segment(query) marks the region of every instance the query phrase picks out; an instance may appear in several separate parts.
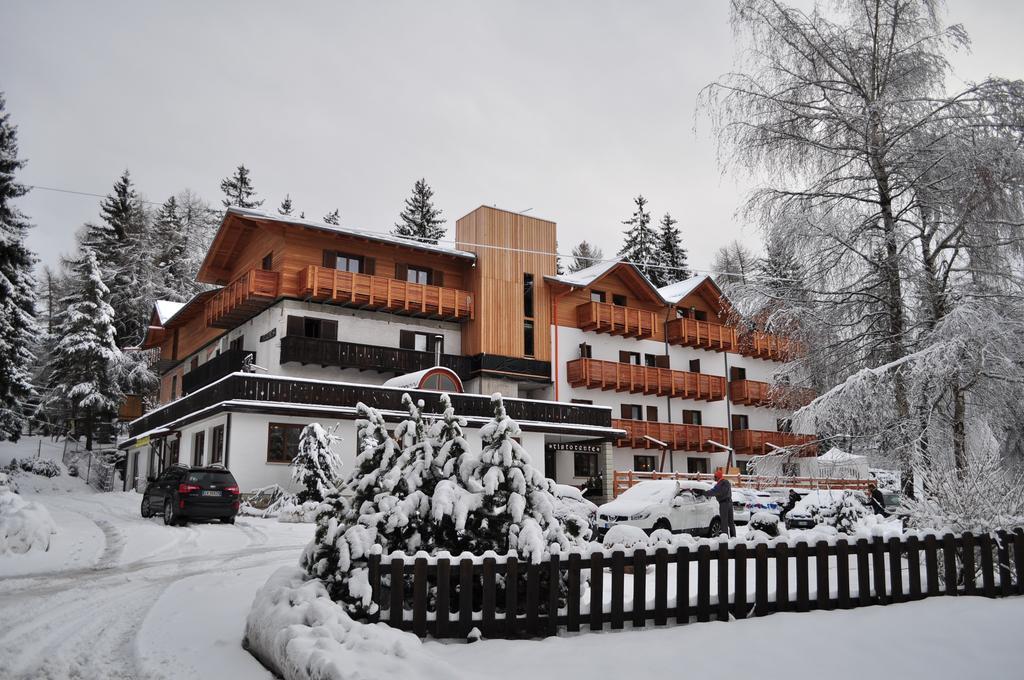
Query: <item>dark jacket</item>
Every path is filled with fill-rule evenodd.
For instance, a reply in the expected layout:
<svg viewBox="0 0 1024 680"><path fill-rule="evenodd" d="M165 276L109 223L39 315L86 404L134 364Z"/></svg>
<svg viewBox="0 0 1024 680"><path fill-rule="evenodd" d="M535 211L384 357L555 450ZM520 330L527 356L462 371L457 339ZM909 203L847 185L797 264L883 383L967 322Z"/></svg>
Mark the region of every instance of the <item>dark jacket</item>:
<svg viewBox="0 0 1024 680"><path fill-rule="evenodd" d="M732 504L732 494L731 483L726 479L721 479L712 488L704 492L705 496L714 498L718 500L720 504Z"/></svg>
<svg viewBox="0 0 1024 680"><path fill-rule="evenodd" d="M870 509L876 514L886 516L888 514L885 508L885 501L884 496L880 490L876 487L870 492L868 500Z"/></svg>

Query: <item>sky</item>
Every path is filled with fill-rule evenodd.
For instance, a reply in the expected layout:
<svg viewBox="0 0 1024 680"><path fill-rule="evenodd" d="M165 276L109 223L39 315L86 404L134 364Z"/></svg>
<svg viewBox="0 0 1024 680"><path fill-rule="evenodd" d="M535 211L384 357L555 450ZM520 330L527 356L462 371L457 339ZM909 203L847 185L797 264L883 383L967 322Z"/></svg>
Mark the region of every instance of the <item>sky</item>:
<svg viewBox="0 0 1024 680"><path fill-rule="evenodd" d="M454 236L454 220L482 204L557 221L560 253L586 238L611 256L621 247L622 221L630 216L637 193L646 196L654 221L668 210L677 219L694 268L709 268L715 250L736 237L757 248L761 237L736 212L756 179L722 174L708 123L696 112L697 93L735 63L725 0L513 2L74 2L6 0L0 6L0 87L19 132L20 156L30 161L18 179L27 184L105 195L121 171L129 168L141 194L157 203L187 187L219 206L219 181L244 162L266 209L274 210L287 193L309 219L339 208L343 225L385 232L391 229L416 178L426 178ZM1017 0L950 0L947 19L964 24L973 39L972 52L953 56L956 77L971 81L990 75L1024 77L1024 2ZM28 242L46 265L74 249L74 230L98 216L98 198L36 189L17 203L35 225Z"/></svg>

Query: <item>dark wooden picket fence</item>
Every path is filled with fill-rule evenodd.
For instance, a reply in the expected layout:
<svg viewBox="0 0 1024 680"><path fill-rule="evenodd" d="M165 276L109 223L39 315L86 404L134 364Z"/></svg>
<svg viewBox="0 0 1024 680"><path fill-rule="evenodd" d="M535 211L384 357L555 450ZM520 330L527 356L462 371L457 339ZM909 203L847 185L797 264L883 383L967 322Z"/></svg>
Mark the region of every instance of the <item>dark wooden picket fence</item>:
<svg viewBox="0 0 1024 680"><path fill-rule="evenodd" d="M569 631L637 628L767 615L778 612L842 609L911 601L941 595L975 595L995 597L1024 594L1024 532L952 535L827 542L746 546L702 545L583 555L573 552L535 565L508 558L370 557L369 580L378 611L370 618L424 637L461 638L477 627L488 638L543 637Z"/></svg>

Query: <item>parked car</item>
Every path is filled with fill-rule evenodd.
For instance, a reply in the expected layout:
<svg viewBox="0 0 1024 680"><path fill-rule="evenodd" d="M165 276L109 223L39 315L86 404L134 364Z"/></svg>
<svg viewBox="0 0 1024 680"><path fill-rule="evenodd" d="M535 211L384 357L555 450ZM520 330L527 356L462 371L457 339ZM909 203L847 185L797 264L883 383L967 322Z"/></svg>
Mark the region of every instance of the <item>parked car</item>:
<svg viewBox="0 0 1024 680"><path fill-rule="evenodd" d="M185 465L177 465L168 468L157 477L149 479L141 503L141 513L144 519L160 513L166 526L194 520L217 520L233 524L239 508L239 486L229 470L218 466L191 468Z"/></svg>
<svg viewBox="0 0 1024 680"><path fill-rule="evenodd" d="M667 480L651 480L638 483L611 501L599 507L597 517L599 537L614 525L627 525L639 527L649 533L658 529L687 532L704 535L717 535L721 527L717 503L702 494L712 486L704 482Z"/></svg>
<svg viewBox="0 0 1024 680"><path fill-rule="evenodd" d="M747 524L752 516L759 512L767 512L778 515L781 509L779 504L767 492L750 489L733 488L734 521L737 525Z"/></svg>

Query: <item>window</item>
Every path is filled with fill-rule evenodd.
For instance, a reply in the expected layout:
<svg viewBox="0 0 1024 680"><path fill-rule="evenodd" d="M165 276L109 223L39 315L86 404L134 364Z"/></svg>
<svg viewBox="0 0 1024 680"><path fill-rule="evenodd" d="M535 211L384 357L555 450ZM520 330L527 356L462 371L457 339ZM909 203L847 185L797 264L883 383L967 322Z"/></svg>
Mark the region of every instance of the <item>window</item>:
<svg viewBox="0 0 1024 680"><path fill-rule="evenodd" d="M633 404L621 404L621 416L623 419L636 420L643 420L643 411L642 406Z"/></svg>
<svg viewBox="0 0 1024 680"><path fill-rule="evenodd" d="M232 350L236 350L241 351L243 347L244 340L244 336L239 336L229 342L229 348Z"/></svg>
<svg viewBox="0 0 1024 680"><path fill-rule="evenodd" d="M177 375L173 375L171 379L170 400L175 400L177 396Z"/></svg>
<svg viewBox="0 0 1024 680"><path fill-rule="evenodd" d="M212 428L211 445L211 453L210 460L211 464L224 464L224 459L225 429L224 425L219 425Z"/></svg>
<svg viewBox="0 0 1024 680"><path fill-rule="evenodd" d="M592 405L593 401L592 400L582 399L571 399L571 403L575 404L586 405Z"/></svg>
<svg viewBox="0 0 1024 680"><path fill-rule="evenodd" d="M692 312L695 319L699 321L707 321L707 311L693 309Z"/></svg>
<svg viewBox="0 0 1024 680"><path fill-rule="evenodd" d="M746 372L745 368L737 367L730 367L730 381L737 381L746 380Z"/></svg>
<svg viewBox="0 0 1024 680"><path fill-rule="evenodd" d="M429 284L431 278L429 269L417 267L409 266L406 271L406 281L413 283L424 284Z"/></svg>
<svg viewBox="0 0 1024 680"><path fill-rule="evenodd" d="M648 353L644 353L644 365L650 367L656 367L658 364L658 355Z"/></svg>
<svg viewBox="0 0 1024 680"><path fill-rule="evenodd" d="M344 254L339 252L336 256L335 270L358 273L363 272L363 258L361 257Z"/></svg>
<svg viewBox="0 0 1024 680"><path fill-rule="evenodd" d="M641 356L638 352L620 351L619 354L619 363L626 363L636 365L641 365Z"/></svg>
<svg viewBox="0 0 1024 680"><path fill-rule="evenodd" d="M574 477L583 478L589 478L597 476L598 472L598 453L575 452L574 455Z"/></svg>
<svg viewBox="0 0 1024 680"><path fill-rule="evenodd" d="M605 293L602 291L592 290L590 294L590 298L592 302L601 302L601 303L605 302Z"/></svg>
<svg viewBox="0 0 1024 680"><path fill-rule="evenodd" d="M432 352L436 350L439 342L441 352L444 353L444 336L439 333L430 333L402 330L400 333L400 348L418 351Z"/></svg>
<svg viewBox="0 0 1024 680"><path fill-rule="evenodd" d="M166 452L166 464L169 466L179 462L180 439L176 437L168 440Z"/></svg>
<svg viewBox="0 0 1024 680"><path fill-rule="evenodd" d="M303 327L303 336L307 338L322 338L322 324L321 319L308 317L305 317Z"/></svg>
<svg viewBox="0 0 1024 680"><path fill-rule="evenodd" d="M646 406L647 416L647 420L653 422L658 422L658 408L655 406Z"/></svg>
<svg viewBox="0 0 1024 680"><path fill-rule="evenodd" d="M273 267L273 253L268 253L262 260L261 265L261 269L265 271L270 271Z"/></svg>
<svg viewBox="0 0 1024 680"><path fill-rule="evenodd" d="M613 304L619 306L627 306L627 299L625 295L613 294L612 297Z"/></svg>
<svg viewBox="0 0 1024 680"><path fill-rule="evenodd" d="M687 473L702 473L706 474L708 471L708 458L692 457L687 457Z"/></svg>
<svg viewBox="0 0 1024 680"><path fill-rule="evenodd" d="M450 393L461 391L449 375L437 373L428 377L422 382L422 388L426 389L442 391Z"/></svg>
<svg viewBox="0 0 1024 680"><path fill-rule="evenodd" d="M747 415L741 415L735 414L731 416L732 426L732 430L749 430L749 421Z"/></svg>
<svg viewBox="0 0 1024 680"><path fill-rule="evenodd" d="M532 274L528 273L524 273L524 287L523 291L524 297L523 302L524 318L534 318L534 278Z"/></svg>
<svg viewBox="0 0 1024 680"><path fill-rule="evenodd" d="M531 320L524 320L523 332L524 334L524 355L530 357L534 356L535 351L534 332L534 322Z"/></svg>
<svg viewBox="0 0 1024 680"><path fill-rule="evenodd" d="M267 463L290 463L297 454L301 432L304 426L299 424L270 423L268 432Z"/></svg>
<svg viewBox="0 0 1024 680"><path fill-rule="evenodd" d="M689 371L695 373L701 373L700 364L700 359L694 359L689 361Z"/></svg>
<svg viewBox="0 0 1024 680"><path fill-rule="evenodd" d="M736 460L735 464L739 471L739 475L745 475L750 474L750 466L748 460Z"/></svg>
<svg viewBox="0 0 1024 680"><path fill-rule="evenodd" d="M579 347L580 349L580 358L592 358L592 346L586 343L581 343Z"/></svg>
<svg viewBox="0 0 1024 680"><path fill-rule="evenodd" d="M656 462L656 457L652 455L634 455L634 470L641 472L651 472L655 470Z"/></svg>
<svg viewBox="0 0 1024 680"><path fill-rule="evenodd" d="M788 418L783 418L781 419L777 419L777 431L785 433L792 433L792 420Z"/></svg>
<svg viewBox="0 0 1024 680"><path fill-rule="evenodd" d="M682 412L682 420L684 424L695 425L702 425L702 412L699 410L687 410L685 408Z"/></svg>
<svg viewBox="0 0 1024 680"><path fill-rule="evenodd" d="M192 449L192 465L198 467L203 465L205 449L205 431L197 431L193 436Z"/></svg>
<svg viewBox="0 0 1024 680"><path fill-rule="evenodd" d="M690 318L690 310L683 308L676 308L676 314L677 318Z"/></svg>

